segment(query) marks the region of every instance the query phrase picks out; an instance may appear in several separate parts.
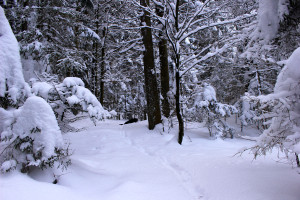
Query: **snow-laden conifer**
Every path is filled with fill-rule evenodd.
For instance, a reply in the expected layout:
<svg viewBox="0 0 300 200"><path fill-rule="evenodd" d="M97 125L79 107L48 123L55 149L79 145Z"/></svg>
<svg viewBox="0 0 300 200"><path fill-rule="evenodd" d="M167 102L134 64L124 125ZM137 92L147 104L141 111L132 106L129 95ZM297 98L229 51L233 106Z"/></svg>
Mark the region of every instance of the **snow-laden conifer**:
<svg viewBox="0 0 300 200"><path fill-rule="evenodd" d="M287 157L291 154L289 153L295 154L297 158L300 152L300 81L300 48L297 48L287 61L287 63L278 76L276 84L273 93L266 96L258 96L257 99L261 105L261 109L264 113L258 117L264 120L264 124L268 127L258 139L256 145L252 149L255 156L264 155L275 147L279 147L281 151L285 152ZM297 159L297 165L300 166L299 160Z"/></svg>
<svg viewBox="0 0 300 200"><path fill-rule="evenodd" d="M198 121L205 122L205 126L208 128L210 136L218 135L222 137L229 137L233 138L234 129L229 126L222 118L228 117L237 112L237 109L233 106L221 103L217 101L215 89L210 85L206 83L203 83L202 86L197 88L197 93L195 99L194 104L192 108L188 109L188 112L196 117Z"/></svg>
<svg viewBox="0 0 300 200"><path fill-rule="evenodd" d="M110 116L109 112L103 108L101 104L95 96L90 90L86 88L83 82L80 78L74 77L68 77L63 80L64 81L61 83L34 82L32 85L32 92L37 95L47 100L50 104L54 110L58 118L62 121L64 116L64 114L67 110L71 110L75 115L79 112L83 111L88 112L89 116L95 125L97 120L102 120Z"/></svg>
<svg viewBox="0 0 300 200"><path fill-rule="evenodd" d="M20 59L19 48L18 43L12 31L8 21L4 13L4 10L0 6L0 103L1 107L7 107L12 104L15 105L19 103L24 101L27 96L29 95L30 91L28 84L25 82L22 71L21 58Z"/></svg>
<svg viewBox="0 0 300 200"><path fill-rule="evenodd" d="M23 172L28 172L33 167L44 168L56 165L66 167L70 162L68 158L69 154L68 149L64 144L61 133L52 109L48 103L40 97L32 96L29 86L24 80L20 58L19 49L17 41L4 14L3 10L0 6L0 101L1 105L0 112L0 163L0 172L7 172L15 169L19 169ZM11 107L19 107L17 110ZM24 105L22 106L23 101Z"/></svg>

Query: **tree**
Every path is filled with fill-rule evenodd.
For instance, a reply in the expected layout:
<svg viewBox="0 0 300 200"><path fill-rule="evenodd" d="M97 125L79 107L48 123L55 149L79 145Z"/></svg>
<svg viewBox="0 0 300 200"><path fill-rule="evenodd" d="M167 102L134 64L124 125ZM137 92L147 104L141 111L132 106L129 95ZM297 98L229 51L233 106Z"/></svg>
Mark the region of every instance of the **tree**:
<svg viewBox="0 0 300 200"><path fill-rule="evenodd" d="M169 63L168 58L169 60L168 49L168 41L166 38L166 36L163 31L159 31L159 38L158 46L159 50L160 70L160 79L162 100L161 104L162 108L162 113L167 119L170 115L170 111L169 96L168 94L170 89L169 76ZM156 5L155 10L156 8L156 13L159 17L163 17L164 15L164 8L160 5Z"/></svg>
<svg viewBox="0 0 300 200"><path fill-rule="evenodd" d="M70 164L68 147L63 142L61 132L59 128L54 114L50 106L46 101L39 97L34 97L30 92L28 85L24 80L22 69L18 44L16 39L4 14L2 7L0 7L0 43L1 47L0 52L0 69L1 73L0 88L0 95L13 104L5 104L7 110L0 108L0 113L1 119L0 123L1 139L1 157L0 161L1 167L1 172L7 172L17 168L26 173L32 167L44 168L62 164L65 167ZM11 106L18 108L13 110Z"/></svg>
<svg viewBox="0 0 300 200"><path fill-rule="evenodd" d="M155 125L161 123L161 117L159 100L159 96L155 71L154 57L152 36L151 25L150 13L145 10L141 18L141 26L142 24L141 32L143 39L143 43L145 48L144 53L143 60L144 64L145 86L145 90L147 102L148 125L150 130L154 129ZM149 6L149 0L140 0L140 4L144 7Z"/></svg>
<svg viewBox="0 0 300 200"><path fill-rule="evenodd" d="M4 14L4 10L0 6L0 47L1 45L0 52L0 106L6 109L7 108L12 106L16 107L24 102L30 93L30 89L28 85L25 81L23 75L18 43Z"/></svg>
<svg viewBox="0 0 300 200"><path fill-rule="evenodd" d="M234 23L253 16L253 15L247 13L236 17L229 15L226 9L229 3L230 2L216 1L212 1L208 0L204 2L199 1L195 2L190 1L186 2L177 0L170 1L155 1L155 4L164 7L164 15L162 18L152 11L150 7L141 4L141 6L163 25L162 29L165 33L170 44L172 52L171 56L175 71L175 89L176 113L179 125L178 142L181 145L184 134L184 129L183 116L181 110L182 99L181 98L181 85L182 79L193 67L202 68L201 62L202 63L223 52L229 47L229 43L220 47L219 42L214 40L214 44L202 45L200 40L193 47L184 45L194 36L202 31L215 27L223 26Z"/></svg>
<svg viewBox="0 0 300 200"><path fill-rule="evenodd" d="M297 48L287 61L287 63L278 76L276 84L274 89L274 93L264 96L263 95L256 97L256 100L260 102L262 111L264 111L260 118L264 119L265 123L268 127L258 139L256 145L250 149L254 154L254 156L265 155L269 151L276 147L285 153L287 157L292 154L296 155L297 166L300 167L299 158L298 156L300 152L300 111L299 113L300 99L299 97L300 93L300 75L299 71L300 57L300 48Z"/></svg>
<svg viewBox="0 0 300 200"><path fill-rule="evenodd" d="M63 139L54 114L51 107L46 101L39 97L32 96L27 99L22 107L14 111L6 111L2 108L0 109L1 115L5 116L3 131L1 134L1 142L4 143L4 149L1 148L1 168L1 172L7 172L17 168L21 170L21 172L26 173L33 167L37 167L42 169L55 166L58 167L66 168L71 162L68 157L70 154L68 147L64 144Z"/></svg>
<svg viewBox="0 0 300 200"><path fill-rule="evenodd" d="M63 122L63 119L66 111L71 111L76 116L80 111L84 112L88 112L89 116L95 125L97 120L102 120L110 116L109 112L103 108L101 104L89 89L85 88L83 81L79 78L75 77L66 77L62 83L57 83L52 81L48 83L46 82L36 82L32 83L32 91L34 94L43 98L51 105L57 117L59 122Z"/></svg>
<svg viewBox="0 0 300 200"><path fill-rule="evenodd" d="M186 111L197 118L195 119L200 122L205 122L205 125L208 129L210 137L216 136L233 138L234 134L234 129L229 126L226 122L221 119L221 117L228 117L235 113L237 113L237 109L233 106L221 103L217 101L215 89L210 85L204 82L201 87L197 87L195 90L195 100L193 106ZM214 127L217 130L218 134L214 134L213 131Z"/></svg>

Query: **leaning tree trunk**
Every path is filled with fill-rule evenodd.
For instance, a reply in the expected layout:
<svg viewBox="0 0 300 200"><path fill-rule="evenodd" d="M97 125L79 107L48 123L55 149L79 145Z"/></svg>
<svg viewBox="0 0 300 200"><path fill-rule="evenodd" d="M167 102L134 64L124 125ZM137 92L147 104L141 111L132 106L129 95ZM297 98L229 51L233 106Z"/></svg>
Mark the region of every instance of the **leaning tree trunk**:
<svg viewBox="0 0 300 200"><path fill-rule="evenodd" d="M162 112L163 114L167 119L170 115L170 107L168 97L168 93L170 88L169 84L169 80L168 53L168 46L167 39L164 38L164 36L161 31L159 34L159 41L158 45L159 49L160 69L161 73L161 94L163 98L162 101ZM157 5L156 8L156 12L158 16L163 17L164 13L163 7Z"/></svg>
<svg viewBox="0 0 300 200"><path fill-rule="evenodd" d="M143 11L145 12L141 18L141 22L142 24L146 24L148 27L141 28L141 32L143 40L144 47L145 47L143 60L144 64L145 87L146 96L147 104L148 124L148 127L150 130L154 129L155 125L161 123L161 118L159 96L155 71L154 56L153 49L152 32L150 28L151 24L149 13L147 11ZM145 7L149 6L149 0L140 0L141 5Z"/></svg>

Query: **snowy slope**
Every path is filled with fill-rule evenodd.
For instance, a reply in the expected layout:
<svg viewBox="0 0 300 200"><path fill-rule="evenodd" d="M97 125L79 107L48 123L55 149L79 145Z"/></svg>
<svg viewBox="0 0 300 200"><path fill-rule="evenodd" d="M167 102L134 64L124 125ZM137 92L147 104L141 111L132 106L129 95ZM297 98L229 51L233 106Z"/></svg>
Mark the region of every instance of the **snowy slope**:
<svg viewBox="0 0 300 200"><path fill-rule="evenodd" d="M39 173L33 173L29 176L15 172L7 175L0 175L0 199L6 200L21 199L55 199L116 200L191 200L195 199L216 200L232 200L236 199L243 200L300 200L300 175L288 165L276 161L276 154L262 158L256 161L252 161L252 155L245 154L241 157L232 157L240 148L252 144L249 140L211 140L203 136L208 134L205 129L189 127L188 134L190 139L186 138L182 146L178 145L173 133L162 132L158 129L151 131L147 130L146 121L119 127L120 121L111 121L99 122L97 127L89 126L93 123L85 119L73 124L76 128L91 127L84 131L76 133L68 133L63 137L71 141L74 152L72 156L73 164L59 179L59 184L55 185L51 184L52 175L49 171L45 171L43 176Z"/></svg>

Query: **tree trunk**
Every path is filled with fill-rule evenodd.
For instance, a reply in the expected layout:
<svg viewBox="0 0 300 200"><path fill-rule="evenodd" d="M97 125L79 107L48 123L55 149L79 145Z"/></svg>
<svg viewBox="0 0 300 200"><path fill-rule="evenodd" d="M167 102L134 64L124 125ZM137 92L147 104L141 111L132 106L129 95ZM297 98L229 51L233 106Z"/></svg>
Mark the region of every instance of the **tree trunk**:
<svg viewBox="0 0 300 200"><path fill-rule="evenodd" d="M176 93L175 97L176 103L176 112L179 125L178 142L181 146L183 140L184 134L184 127L183 118L181 113L180 96L180 55L180 49L176 48L174 51L175 53L176 75L175 74L176 84ZM179 21L178 17L179 13L179 7L180 1L178 0L176 1L175 20L175 27L178 33L179 29Z"/></svg>
<svg viewBox="0 0 300 200"><path fill-rule="evenodd" d="M100 102L103 106L104 98L104 83L103 79L104 81L105 69L105 43L107 31L107 28L105 27L103 27L102 35L102 39L104 40L102 43L101 55L100 74Z"/></svg>
<svg viewBox="0 0 300 200"><path fill-rule="evenodd" d="M164 37L164 36L161 31L159 34L159 44L158 42L159 50L160 67L161 75L161 94L163 98L162 103L162 111L163 115L167 118L170 116L170 107L168 97L168 93L170 89L169 82L169 76L168 57L168 46L167 41ZM156 6L156 12L158 16L163 17L163 8L159 6Z"/></svg>
<svg viewBox="0 0 300 200"><path fill-rule="evenodd" d="M298 154L296 153L295 152L296 160L297 167L300 167L300 163Z"/></svg>
<svg viewBox="0 0 300 200"><path fill-rule="evenodd" d="M176 113L179 125L178 142L181 146L183 140L184 132L184 126L183 119L181 114L180 99L180 75L178 70L176 73L176 93L175 97L176 103Z"/></svg>
<svg viewBox="0 0 300 200"><path fill-rule="evenodd" d="M93 43L94 52L93 67L91 76L92 78L92 85L91 87L93 91L92 91L99 100L100 93L99 95L99 88L98 84L99 76L99 54L98 50L99 46L99 41L97 41ZM95 11L96 19L97 19L95 23L96 27L96 29L95 31L98 36L99 34L99 29L100 27L98 19L100 14L99 7L97 7L97 8Z"/></svg>
<svg viewBox="0 0 300 200"><path fill-rule="evenodd" d="M155 71L154 56L153 49L152 32L150 28L146 27L142 28L141 27L141 32L143 40L143 43L145 48L143 60L144 64L145 87L147 105L148 123L148 127L150 130L154 129L155 125L161 123L160 102ZM150 27L151 25L150 17L148 12L144 11L144 13L142 17L141 18L141 23L146 25ZM149 0L140 0L141 5L145 7L149 6Z"/></svg>

